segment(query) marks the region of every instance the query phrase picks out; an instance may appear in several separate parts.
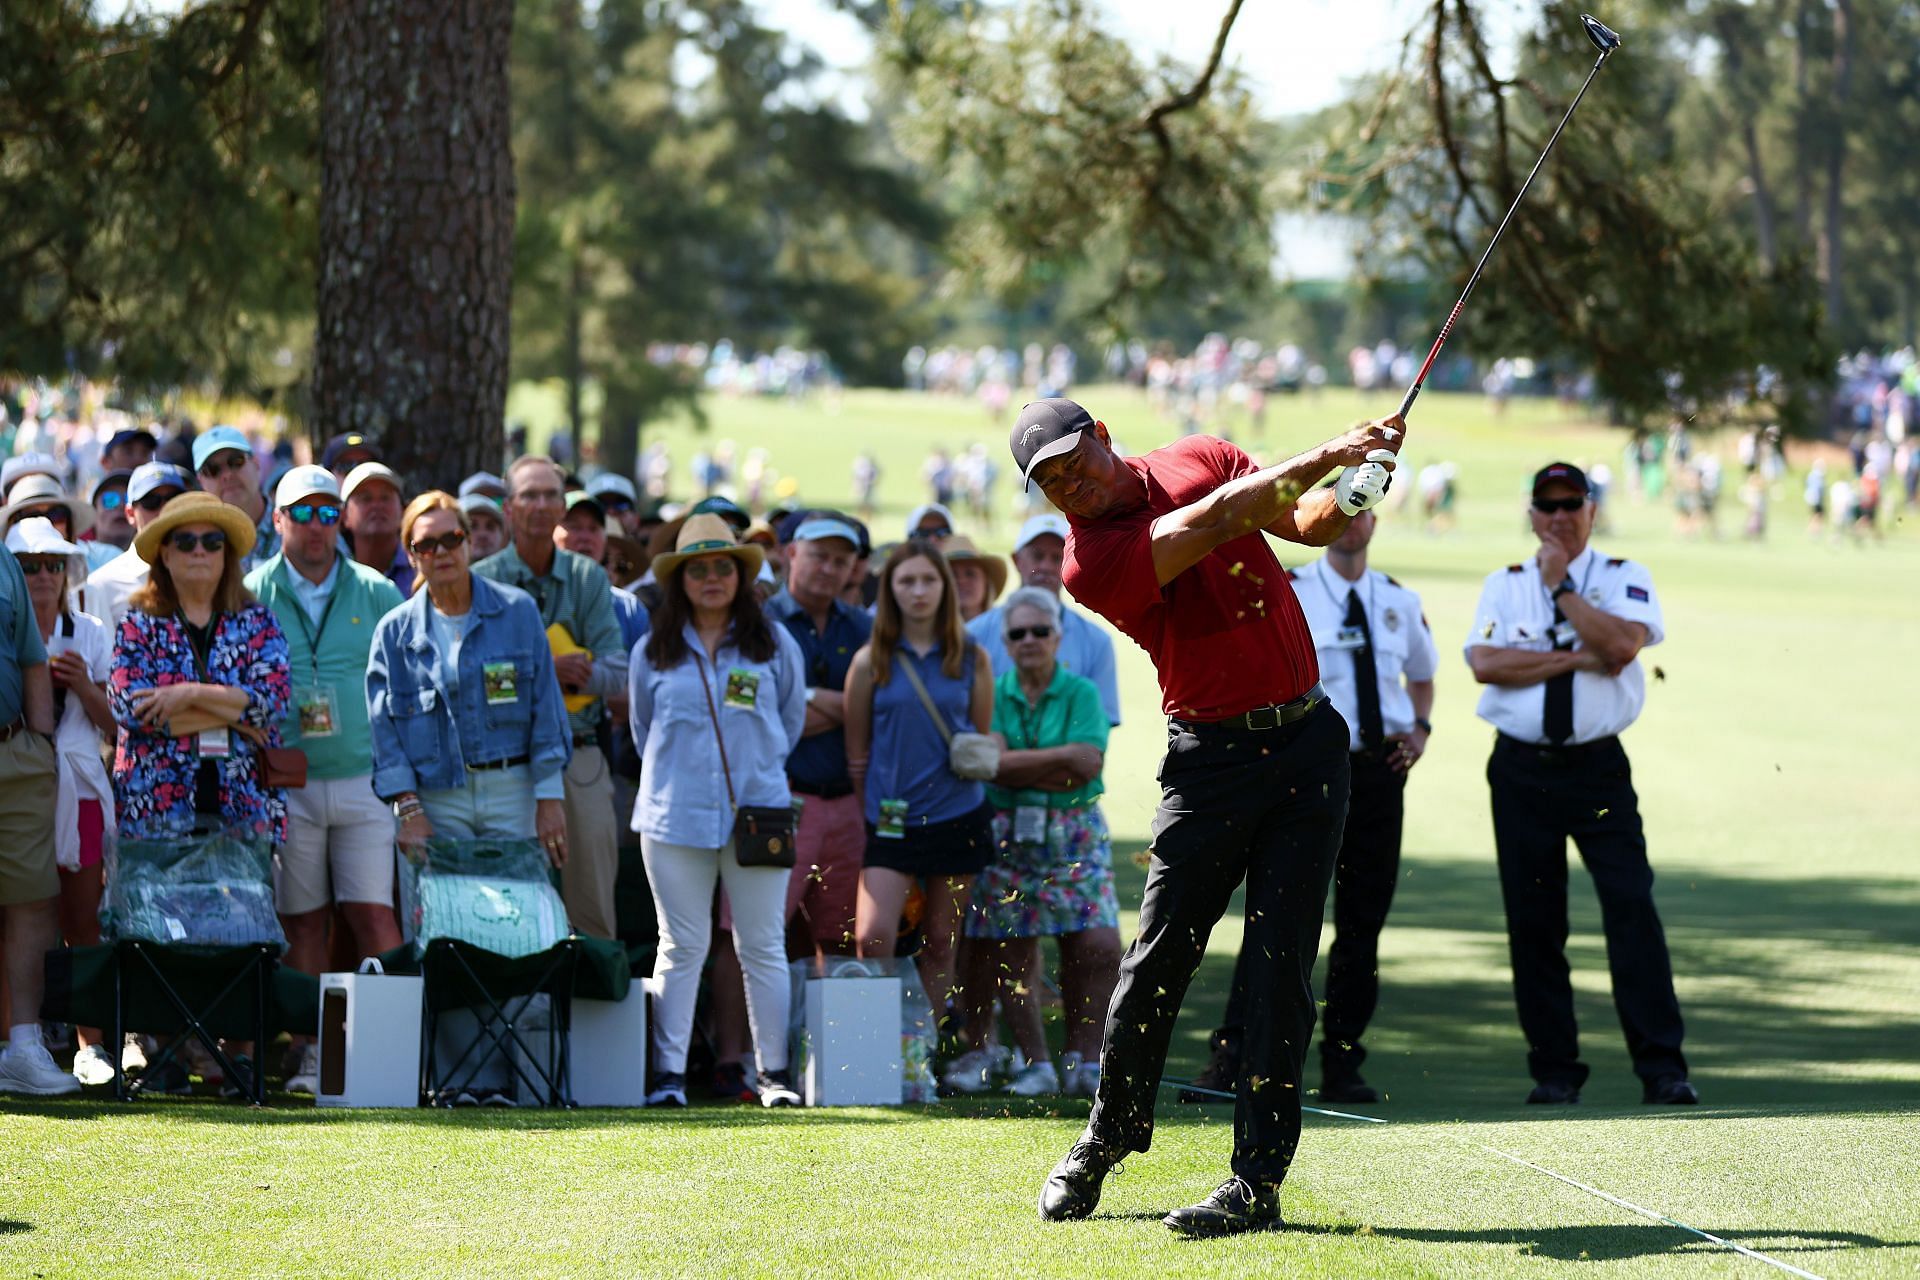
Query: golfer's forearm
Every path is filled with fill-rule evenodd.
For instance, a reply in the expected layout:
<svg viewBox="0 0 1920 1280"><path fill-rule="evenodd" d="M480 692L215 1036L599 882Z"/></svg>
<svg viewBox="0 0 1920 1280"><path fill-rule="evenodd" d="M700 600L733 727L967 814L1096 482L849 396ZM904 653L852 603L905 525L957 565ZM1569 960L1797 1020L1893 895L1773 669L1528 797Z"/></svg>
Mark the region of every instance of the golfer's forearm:
<svg viewBox="0 0 1920 1280"><path fill-rule="evenodd" d="M1510 687L1522 687L1540 683L1555 676L1576 669L1579 660L1576 652L1571 650L1549 651L1534 651L1482 646L1475 646L1468 661L1478 683Z"/></svg>
<svg viewBox="0 0 1920 1280"><path fill-rule="evenodd" d="M1338 506L1334 489L1315 489L1301 497L1292 510L1293 533L1283 535L1290 541L1309 546L1324 547L1336 541L1351 523L1352 518Z"/></svg>
<svg viewBox="0 0 1920 1280"><path fill-rule="evenodd" d="M1305 495L1332 468L1330 444L1321 446L1276 465L1225 483L1203 500L1205 522L1225 541L1268 527Z"/></svg>

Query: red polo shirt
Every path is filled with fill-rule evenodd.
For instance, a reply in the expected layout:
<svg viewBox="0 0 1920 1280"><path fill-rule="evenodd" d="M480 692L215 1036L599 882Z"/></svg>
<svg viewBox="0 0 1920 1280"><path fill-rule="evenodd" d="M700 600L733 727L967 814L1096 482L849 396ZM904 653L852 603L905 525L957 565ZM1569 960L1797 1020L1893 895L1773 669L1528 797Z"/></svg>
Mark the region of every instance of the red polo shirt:
<svg viewBox="0 0 1920 1280"><path fill-rule="evenodd" d="M1179 719L1218 720L1299 697L1319 680L1311 633L1286 576L1263 532L1255 531L1222 545L1163 587L1158 584L1151 552L1151 528L1155 518L1196 502L1226 482L1259 469L1245 453L1225 440L1193 435L1141 457L1122 459L1145 483L1149 499L1144 507L1086 522L1070 515L1062 577L1075 599L1098 612L1149 653L1159 673L1165 714Z"/></svg>

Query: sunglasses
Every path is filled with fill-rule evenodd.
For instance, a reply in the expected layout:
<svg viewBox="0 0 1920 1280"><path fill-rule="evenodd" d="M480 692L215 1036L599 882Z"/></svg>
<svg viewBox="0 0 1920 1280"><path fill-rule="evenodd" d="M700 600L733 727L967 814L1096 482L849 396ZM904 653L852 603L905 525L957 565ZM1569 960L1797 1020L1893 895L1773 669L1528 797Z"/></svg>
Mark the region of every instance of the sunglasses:
<svg viewBox="0 0 1920 1280"><path fill-rule="evenodd" d="M36 557L22 556L16 558L24 575L35 576L43 572L51 574L63 572L66 566L63 557Z"/></svg>
<svg viewBox="0 0 1920 1280"><path fill-rule="evenodd" d="M100 494L96 499L97 504L103 511L112 511L120 509L127 505L127 496L123 490L115 490Z"/></svg>
<svg viewBox="0 0 1920 1280"><path fill-rule="evenodd" d="M1051 637L1054 633L1054 628L1050 625L1040 625L1028 628L1017 627L1009 629L1006 633L1007 640L1013 642L1022 641L1030 637L1043 640Z"/></svg>
<svg viewBox="0 0 1920 1280"><path fill-rule="evenodd" d="M704 581L710 577L722 579L731 578L736 575L737 567L731 557L710 561L695 561L686 565L683 572L687 577L697 581Z"/></svg>
<svg viewBox="0 0 1920 1280"><path fill-rule="evenodd" d="M70 521L70 514L65 506L50 506L36 509L27 509L20 512L17 518L22 520L37 517L47 518L50 522L60 525L67 525Z"/></svg>
<svg viewBox="0 0 1920 1280"><path fill-rule="evenodd" d="M1582 496L1560 499L1548 499L1536 498L1532 500L1532 508L1541 514L1570 513L1576 512L1586 505L1587 499Z"/></svg>
<svg viewBox="0 0 1920 1280"><path fill-rule="evenodd" d="M191 553L201 548L210 553L219 553L226 547L227 537L224 531L216 529L196 534L190 531L180 531L173 534L168 541L173 548L184 553Z"/></svg>
<svg viewBox="0 0 1920 1280"><path fill-rule="evenodd" d="M949 538L953 536L953 529L949 526L942 525L929 528L917 529L913 536L917 540L936 540Z"/></svg>
<svg viewBox="0 0 1920 1280"><path fill-rule="evenodd" d="M144 511L150 513L157 513L174 497L178 496L182 491L178 489L155 491L145 496L134 504Z"/></svg>
<svg viewBox="0 0 1920 1280"><path fill-rule="evenodd" d="M598 500L606 512L610 514L623 513L634 510L634 504L622 498L603 497Z"/></svg>
<svg viewBox="0 0 1920 1280"><path fill-rule="evenodd" d="M233 454L229 460L222 462L218 453L199 469L199 474L206 479L215 479L224 474L235 472L243 468L252 460L250 456L242 454L237 451L223 451Z"/></svg>
<svg viewBox="0 0 1920 1280"><path fill-rule="evenodd" d="M469 537L465 530L455 529L438 536L419 539L410 544L410 548L415 555L423 559L434 552L441 551L451 552L465 543Z"/></svg>
<svg viewBox="0 0 1920 1280"><path fill-rule="evenodd" d="M337 523L341 516L340 508L332 504L299 503L283 509L296 524L306 525L316 521L323 526L331 526Z"/></svg>

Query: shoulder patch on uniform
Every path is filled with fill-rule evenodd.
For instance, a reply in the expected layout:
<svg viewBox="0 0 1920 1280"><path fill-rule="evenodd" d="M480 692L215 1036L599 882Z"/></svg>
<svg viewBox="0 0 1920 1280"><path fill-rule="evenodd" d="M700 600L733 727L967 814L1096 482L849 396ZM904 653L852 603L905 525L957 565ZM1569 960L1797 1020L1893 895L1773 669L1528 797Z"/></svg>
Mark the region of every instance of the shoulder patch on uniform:
<svg viewBox="0 0 1920 1280"><path fill-rule="evenodd" d="M1626 593L1629 599L1641 602L1649 602L1649 594L1645 588L1637 586L1629 585L1626 589Z"/></svg>
<svg viewBox="0 0 1920 1280"><path fill-rule="evenodd" d="M1607 562L1609 567L1617 568L1623 566L1626 562L1625 558L1610 558Z"/></svg>
<svg viewBox="0 0 1920 1280"><path fill-rule="evenodd" d="M1390 574L1382 574L1387 583L1396 587L1400 587L1402 585L1394 578Z"/></svg>
<svg viewBox="0 0 1920 1280"><path fill-rule="evenodd" d="M1507 567L1507 572L1512 573L1520 573L1524 572L1524 564L1512 564Z"/></svg>

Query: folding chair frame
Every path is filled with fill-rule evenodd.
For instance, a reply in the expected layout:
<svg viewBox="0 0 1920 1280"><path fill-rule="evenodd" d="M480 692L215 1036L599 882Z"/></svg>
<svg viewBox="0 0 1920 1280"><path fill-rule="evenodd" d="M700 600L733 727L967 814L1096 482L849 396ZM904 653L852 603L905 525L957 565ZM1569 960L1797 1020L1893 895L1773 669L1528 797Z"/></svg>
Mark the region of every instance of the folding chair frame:
<svg viewBox="0 0 1920 1280"><path fill-rule="evenodd" d="M481 996L482 1006L438 999L433 981L425 983L425 1016L423 1020L422 1095L427 1105L451 1106L456 1095L470 1087L485 1067L490 1050L504 1055L513 1078L524 1084L535 1097L545 1097L540 1105L572 1109L570 1058L571 999L580 953L579 943L570 938L556 944L531 991L498 1001L476 974L463 951L449 939L435 939L428 944L428 955L451 956L461 979ZM479 1025L479 1032L452 1064L443 1068L437 1053L438 1024L442 1011L472 1007ZM504 1006L519 1000L522 1010L530 1008L532 995L548 995L550 1014L546 1031L546 1058L538 1058ZM532 1067L533 1076L522 1067L521 1057Z"/></svg>
<svg viewBox="0 0 1920 1280"><path fill-rule="evenodd" d="M115 944L113 971L114 998L112 1024L107 1042L115 1063L114 1090L117 1100L130 1101L136 1086L150 1074L169 1062L190 1036L199 1040L221 1068L228 1081L245 1082L247 1099L253 1106L264 1106L264 1075L257 1065L244 1073L222 1047L199 1013L190 1007L163 972L158 958L169 950L165 945L126 938ZM127 965L136 962L143 966L185 1025L131 1082L121 1066L119 1049L124 1038ZM281 950L276 943L254 943L244 949L252 953L205 1007L214 1010L250 976L254 982L254 1044L262 1047L268 1038L268 1006L273 969Z"/></svg>

